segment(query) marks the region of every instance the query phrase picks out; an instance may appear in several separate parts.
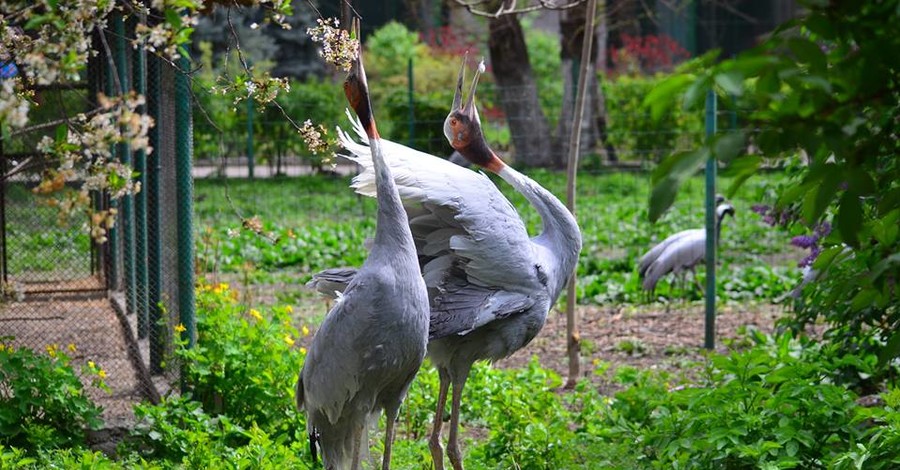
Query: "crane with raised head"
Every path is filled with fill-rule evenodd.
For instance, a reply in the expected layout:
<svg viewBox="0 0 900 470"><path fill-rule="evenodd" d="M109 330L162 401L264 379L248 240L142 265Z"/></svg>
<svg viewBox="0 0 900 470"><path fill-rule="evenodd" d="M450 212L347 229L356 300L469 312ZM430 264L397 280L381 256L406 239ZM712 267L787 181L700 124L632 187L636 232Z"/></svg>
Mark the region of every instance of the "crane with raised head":
<svg viewBox="0 0 900 470"><path fill-rule="evenodd" d="M452 147L469 161L497 174L525 197L541 216L543 227L541 235L531 238L515 209L489 178L483 174L389 141L381 141L407 212L431 304L429 355L439 374L440 386L433 430L429 443L436 470L445 468L441 440L442 420L449 392L452 385L450 424L447 453L453 469L462 469L463 463L458 439L459 415L462 393L473 363L479 360L499 360L524 347L537 335L575 267L582 243L581 233L574 217L553 194L528 177L503 163L485 142L474 100L479 75L483 72L483 62L475 74L467 101L463 105L462 92L465 60L459 74L452 110L445 121L444 132ZM354 178L352 186L358 193L374 196L371 149L354 141L347 133L339 132L342 144L351 153L345 157L361 165L363 171ZM355 278L352 272L342 269L324 271L310 282L310 286L333 296L336 287ZM361 138L363 129L356 123L356 132Z"/></svg>
<svg viewBox="0 0 900 470"><path fill-rule="evenodd" d="M695 267L706 259L706 229L690 229L678 232L668 237L645 253L640 259L638 272L643 290L650 293L654 292L657 284L660 279L670 273L685 276L688 270L693 274L693 278L696 283ZM735 208L721 196L717 196L716 219L716 243L720 240L721 226L725 215L730 215L734 218Z"/></svg>
<svg viewBox="0 0 900 470"><path fill-rule="evenodd" d="M315 459L318 444L325 469L359 469L362 452L368 447L367 421L383 409L386 417L382 469L389 469L395 421L402 401L426 354L429 319L429 302L407 216L400 199L391 170L385 163L381 142L372 113L362 59L358 56L344 84L345 94L356 113L370 149L374 188L378 203L375 237L366 261L344 289L342 297L325 318L313 339L297 383L296 398L298 407L306 410L311 450Z"/></svg>

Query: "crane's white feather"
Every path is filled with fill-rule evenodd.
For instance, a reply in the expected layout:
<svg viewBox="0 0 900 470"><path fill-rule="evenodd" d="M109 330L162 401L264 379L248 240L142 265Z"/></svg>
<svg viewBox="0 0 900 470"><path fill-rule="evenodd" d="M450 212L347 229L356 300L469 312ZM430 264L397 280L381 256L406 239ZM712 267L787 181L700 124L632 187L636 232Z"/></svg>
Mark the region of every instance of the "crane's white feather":
<svg viewBox="0 0 900 470"><path fill-rule="evenodd" d="M427 285L443 292L432 303L432 315L462 315L467 318L442 322L444 334L463 332L512 313L501 309L533 304L535 300L517 299L490 300L501 293L525 298L540 286L534 266L538 258L533 244L517 211L487 176L434 156L382 139L381 144L386 164L390 167L398 191L410 217L410 225L420 256L425 256L423 270ZM369 147L359 143L346 132L338 128L339 141L350 153L340 156L361 165L362 170L351 182L355 191L366 196L375 196L373 164ZM464 295L458 290L447 289L444 285L460 275L468 285L489 289L487 297L475 303L479 295ZM366 136L358 120L348 113L355 133L361 140ZM466 303L467 311L449 307L454 302Z"/></svg>

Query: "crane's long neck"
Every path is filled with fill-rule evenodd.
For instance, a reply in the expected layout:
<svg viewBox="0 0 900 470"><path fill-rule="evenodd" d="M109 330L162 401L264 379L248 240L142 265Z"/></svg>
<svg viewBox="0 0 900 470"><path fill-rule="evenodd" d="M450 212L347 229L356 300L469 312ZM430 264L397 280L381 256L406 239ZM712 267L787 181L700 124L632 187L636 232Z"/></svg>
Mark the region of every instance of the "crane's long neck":
<svg viewBox="0 0 900 470"><path fill-rule="evenodd" d="M718 245L721 239L721 232L722 224L726 214L725 212L720 212L722 213L717 214L716 227L716 244Z"/></svg>
<svg viewBox="0 0 900 470"><path fill-rule="evenodd" d="M561 203L557 197L530 178L512 168L501 163L496 173L511 185L526 198L539 214L542 220L543 232L536 238L536 242L550 249L556 260L557 266L550 266L545 268L558 271L555 276L551 276L551 282L556 282L556 286L550 286L554 295L558 295L575 266L582 244L581 233L575 218L569 210Z"/></svg>
<svg viewBox="0 0 900 470"><path fill-rule="evenodd" d="M385 161L381 146L381 138L377 136L369 138L370 149L373 160L378 209L375 239L373 250L378 247L387 247L398 248L408 253L415 254L415 247L408 224L408 219L392 176L391 170Z"/></svg>

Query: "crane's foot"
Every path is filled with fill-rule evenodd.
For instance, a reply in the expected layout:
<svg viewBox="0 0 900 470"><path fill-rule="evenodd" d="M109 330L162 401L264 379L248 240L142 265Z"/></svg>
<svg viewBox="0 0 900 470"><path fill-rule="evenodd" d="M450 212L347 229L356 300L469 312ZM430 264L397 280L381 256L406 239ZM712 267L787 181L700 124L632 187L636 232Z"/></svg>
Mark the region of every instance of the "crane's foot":
<svg viewBox="0 0 900 470"><path fill-rule="evenodd" d="M429 447L433 461L435 470L444 470L443 453L443 449L441 444L439 434L436 439L434 435L429 440Z"/></svg>

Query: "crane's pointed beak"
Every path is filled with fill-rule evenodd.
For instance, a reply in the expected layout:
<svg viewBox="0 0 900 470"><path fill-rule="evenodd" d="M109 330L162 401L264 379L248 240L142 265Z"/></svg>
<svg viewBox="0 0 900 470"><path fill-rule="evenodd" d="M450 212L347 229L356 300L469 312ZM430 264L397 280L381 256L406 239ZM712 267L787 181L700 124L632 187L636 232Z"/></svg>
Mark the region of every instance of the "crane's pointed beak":
<svg viewBox="0 0 900 470"><path fill-rule="evenodd" d="M462 89L464 80L464 76L467 63L468 51L466 51L459 71L455 94L452 105L451 111L461 109L462 103Z"/></svg>
<svg viewBox="0 0 900 470"><path fill-rule="evenodd" d="M480 76L485 70L484 60L482 59L476 69L465 106L461 110L465 115L480 125L480 120L474 100L474 98Z"/></svg>
<svg viewBox="0 0 900 470"><path fill-rule="evenodd" d="M362 51L360 50L355 60L352 62L350 70L344 82L344 91L350 105L359 118L361 123L367 134L371 138L377 137L378 135L374 120L372 113L366 75L362 60ZM359 38L359 20L354 18L351 28L357 38Z"/></svg>

